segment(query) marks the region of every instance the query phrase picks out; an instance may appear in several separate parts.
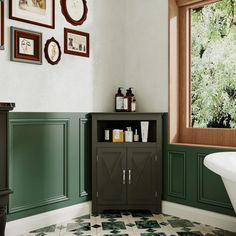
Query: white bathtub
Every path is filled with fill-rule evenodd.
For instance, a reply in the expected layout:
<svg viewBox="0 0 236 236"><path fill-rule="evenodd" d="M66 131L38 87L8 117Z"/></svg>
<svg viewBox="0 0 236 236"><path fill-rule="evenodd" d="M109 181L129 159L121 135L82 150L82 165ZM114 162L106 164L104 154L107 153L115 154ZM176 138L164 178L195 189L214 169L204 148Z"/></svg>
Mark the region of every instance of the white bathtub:
<svg viewBox="0 0 236 236"><path fill-rule="evenodd" d="M214 153L206 156L204 160L204 164L206 167L222 177L223 182L225 186L230 199L236 213L236 152L217 152L219 153Z"/></svg>

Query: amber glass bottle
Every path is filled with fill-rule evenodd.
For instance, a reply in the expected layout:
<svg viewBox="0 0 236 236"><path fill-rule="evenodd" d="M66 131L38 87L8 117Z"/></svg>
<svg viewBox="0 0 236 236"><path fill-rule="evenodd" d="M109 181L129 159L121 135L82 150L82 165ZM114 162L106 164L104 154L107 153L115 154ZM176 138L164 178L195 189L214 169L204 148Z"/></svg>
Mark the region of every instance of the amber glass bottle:
<svg viewBox="0 0 236 236"><path fill-rule="evenodd" d="M127 112L131 112L131 108L132 96L130 92L130 89L127 89L126 96L124 98L124 111Z"/></svg>

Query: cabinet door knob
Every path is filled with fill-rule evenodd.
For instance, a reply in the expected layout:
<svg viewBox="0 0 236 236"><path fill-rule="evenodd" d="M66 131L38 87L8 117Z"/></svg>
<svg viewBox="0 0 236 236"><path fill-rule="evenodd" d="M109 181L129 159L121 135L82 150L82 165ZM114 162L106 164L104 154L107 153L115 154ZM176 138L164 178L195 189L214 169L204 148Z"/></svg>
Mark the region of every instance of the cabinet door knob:
<svg viewBox="0 0 236 236"><path fill-rule="evenodd" d="M123 170L123 185L127 184L126 183L126 172L127 171Z"/></svg>
<svg viewBox="0 0 236 236"><path fill-rule="evenodd" d="M129 184L131 184L131 170L129 170L128 174L129 172Z"/></svg>

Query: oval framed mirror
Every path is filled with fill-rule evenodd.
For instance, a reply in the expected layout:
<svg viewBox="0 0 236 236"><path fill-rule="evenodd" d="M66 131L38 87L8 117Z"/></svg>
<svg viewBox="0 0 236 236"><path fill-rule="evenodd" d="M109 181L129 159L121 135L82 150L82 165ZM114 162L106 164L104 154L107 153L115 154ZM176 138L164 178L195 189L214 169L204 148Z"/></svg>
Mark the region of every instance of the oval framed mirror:
<svg viewBox="0 0 236 236"><path fill-rule="evenodd" d="M49 39L46 42L44 49L45 57L49 64L50 63L52 65L58 64L61 58L61 49L59 44L57 40L53 37Z"/></svg>
<svg viewBox="0 0 236 236"><path fill-rule="evenodd" d="M85 20L87 19L87 15L88 11L87 4L86 0L62 0L60 1L61 5L61 9L63 14L67 21L73 25L82 25Z"/></svg>

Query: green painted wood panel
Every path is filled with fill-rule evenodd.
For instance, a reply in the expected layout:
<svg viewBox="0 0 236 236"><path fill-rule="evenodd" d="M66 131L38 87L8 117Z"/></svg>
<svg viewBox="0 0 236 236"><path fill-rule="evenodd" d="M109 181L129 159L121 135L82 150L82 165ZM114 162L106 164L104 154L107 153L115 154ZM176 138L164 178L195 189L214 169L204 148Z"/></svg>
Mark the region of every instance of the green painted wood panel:
<svg viewBox="0 0 236 236"><path fill-rule="evenodd" d="M68 120L36 119L19 119L17 120L11 120L9 132L11 137L12 151L10 157L10 170L9 183L14 192L9 201L9 213L11 213L26 210L40 206L58 202L64 200L68 200L68 170L67 166L68 160L68 149L67 145L68 135ZM28 193L30 189L31 194Z"/></svg>
<svg viewBox="0 0 236 236"><path fill-rule="evenodd" d="M90 180L90 167L91 160L90 147L91 123L89 115L84 113L20 113L14 112L10 114L9 129L9 179L10 187L14 192L11 196L8 211L8 220L13 220L32 215L68 206L90 200L91 185Z"/></svg>
<svg viewBox="0 0 236 236"><path fill-rule="evenodd" d="M231 206L229 198L225 188L222 180L220 176L210 171L204 166L203 162L204 158L206 155L202 154L198 154L198 201L207 204L209 204L226 208L231 208Z"/></svg>
<svg viewBox="0 0 236 236"><path fill-rule="evenodd" d="M196 147L168 144L168 115L167 112L164 116L163 129L164 140L163 145L163 167L164 171L163 182L163 199L168 201L190 206L202 209L235 216L235 214L221 179L218 175L207 169L203 164L203 160L206 155L214 152L231 151L224 149L216 148ZM183 181L183 175L181 174L183 171L183 164L175 164L171 163L172 159L176 159L178 158L169 158L170 153L184 153L186 161L185 163L186 181L185 189L186 193L185 198L180 194L173 194L173 192L181 192L181 184ZM169 167L176 165L177 169ZM171 179L174 174L175 180Z"/></svg>
<svg viewBox="0 0 236 236"><path fill-rule="evenodd" d="M168 153L168 181L169 179L168 186L168 195L184 199L186 198L186 157L184 152L175 152L171 151L169 152Z"/></svg>
<svg viewBox="0 0 236 236"><path fill-rule="evenodd" d="M80 125L79 127L80 131L79 144L80 150L79 148L80 164L79 162L80 168L79 170L80 174L79 178L80 180L79 186L80 190L80 197L84 197L90 195L91 193L91 183L90 185L91 179L91 123L89 118L80 118Z"/></svg>

